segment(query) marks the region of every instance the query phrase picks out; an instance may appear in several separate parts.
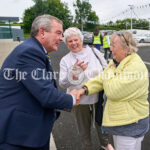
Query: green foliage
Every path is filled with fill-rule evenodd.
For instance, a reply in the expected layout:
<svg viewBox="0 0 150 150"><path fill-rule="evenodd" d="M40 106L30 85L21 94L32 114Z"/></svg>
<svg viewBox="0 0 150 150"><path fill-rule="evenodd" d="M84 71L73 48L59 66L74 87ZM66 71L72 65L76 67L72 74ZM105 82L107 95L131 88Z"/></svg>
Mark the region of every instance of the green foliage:
<svg viewBox="0 0 150 150"><path fill-rule="evenodd" d="M89 30L88 29L90 26L93 30L94 29L96 25L95 24L87 23L87 21L94 21L98 22L99 19L98 16L97 16L95 11L92 11L92 7L90 3L87 1L83 1L81 2L80 0L76 0L76 3L74 4L75 10L75 15L76 13L75 19L75 23L78 24L79 24L79 26L81 29L81 31L84 25L85 30Z"/></svg>
<svg viewBox="0 0 150 150"><path fill-rule="evenodd" d="M29 38L30 37L30 33L24 33L24 38Z"/></svg>
<svg viewBox="0 0 150 150"><path fill-rule="evenodd" d="M138 19L136 23L135 21L136 25L135 23L133 27L136 26L136 29L149 29L149 22L145 19L139 19L139 21Z"/></svg>
<svg viewBox="0 0 150 150"><path fill-rule="evenodd" d="M60 21L61 19L64 25L64 28L68 28L72 23L73 17L69 14L71 14L66 3L62 3L61 0L32 0L36 3L35 4L34 6L30 8L25 10L23 21L24 25L24 31L27 33L29 33L31 28L32 23L35 18L40 15L47 14L53 15L54 16L60 19Z"/></svg>
<svg viewBox="0 0 150 150"><path fill-rule="evenodd" d="M130 29L131 27L131 20L132 19L128 18L123 20L118 20L115 22L113 22L111 21L104 25L100 25L100 29L106 30L104 29L115 30L121 30ZM138 20L134 18L132 20L133 29L145 29L145 30L149 28L149 22L145 19L138 19Z"/></svg>
<svg viewBox="0 0 150 150"><path fill-rule="evenodd" d="M61 1L59 0L48 0L48 4L49 8L48 6L48 12L46 13L53 15L63 21L64 29L68 28L72 23L73 18L74 17L70 15L71 13L69 9L68 8L67 4L65 3L61 3Z"/></svg>
<svg viewBox="0 0 150 150"><path fill-rule="evenodd" d="M91 11L89 15L87 20L93 21L94 23L94 21L97 22L98 22L99 19L98 16L97 16L95 11ZM93 32L95 28L97 25L97 24L90 23L86 23L85 25L85 29L86 31L90 31Z"/></svg>
<svg viewBox="0 0 150 150"><path fill-rule="evenodd" d="M31 28L31 25L35 17L36 17L43 14L49 14L57 17L61 20L62 20L64 25L64 29L69 28L67 27L75 26L82 29L83 27L85 31L93 31L96 26L97 26L102 30L117 30L130 29L131 19L129 18L122 20L118 20L115 22L110 21L106 24L94 24L94 22L95 22L99 23L99 19L95 11L92 11L92 7L88 0L76 0L75 4L72 5L75 7L75 19L73 23L73 17L67 5L67 3L62 3L61 0L34 0L32 1L36 4L35 5L25 10L23 20L23 25L21 24L25 32L25 33L29 33ZM149 25L149 23L147 20L143 19L138 19L133 18L132 23L133 21L133 29L148 29ZM87 21L93 21L93 23L89 22ZM4 25L6 24L2 23L0 25Z"/></svg>
<svg viewBox="0 0 150 150"><path fill-rule="evenodd" d="M0 22L0 26L7 26L9 25L3 22Z"/></svg>
<svg viewBox="0 0 150 150"><path fill-rule="evenodd" d="M91 11L88 16L87 20L94 21L98 21L99 20L98 16L97 16L95 11Z"/></svg>
<svg viewBox="0 0 150 150"><path fill-rule="evenodd" d="M11 23L11 26L23 26L23 23ZM8 23L0 22L0 26L9 26L9 24Z"/></svg>
<svg viewBox="0 0 150 150"><path fill-rule="evenodd" d="M32 23L34 19L36 16L34 12L34 7L28 9L26 9L24 15L23 21L24 27L23 28L25 33L29 33L31 28Z"/></svg>

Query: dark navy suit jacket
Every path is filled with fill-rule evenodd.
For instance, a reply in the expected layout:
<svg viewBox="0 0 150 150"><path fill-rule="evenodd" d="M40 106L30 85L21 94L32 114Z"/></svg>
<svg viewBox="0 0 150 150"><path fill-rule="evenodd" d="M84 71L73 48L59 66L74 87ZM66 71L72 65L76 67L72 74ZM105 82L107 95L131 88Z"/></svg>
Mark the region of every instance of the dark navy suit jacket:
<svg viewBox="0 0 150 150"><path fill-rule="evenodd" d="M53 124L56 119L57 114L54 109L72 109L73 103L72 96L64 93L58 90L54 79L52 79L53 75L52 74L53 72L48 59L45 55L44 49L40 43L33 37L28 39L24 42L15 48L10 55L6 58L0 71L0 143L6 142L12 144L33 147L40 147L44 145L48 142L50 134L52 130Z"/></svg>

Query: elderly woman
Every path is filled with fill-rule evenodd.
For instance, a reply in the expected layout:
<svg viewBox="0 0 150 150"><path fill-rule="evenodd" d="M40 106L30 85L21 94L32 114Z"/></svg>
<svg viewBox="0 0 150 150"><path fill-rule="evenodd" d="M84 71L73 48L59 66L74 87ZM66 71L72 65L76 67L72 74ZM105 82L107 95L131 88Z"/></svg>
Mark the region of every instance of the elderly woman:
<svg viewBox="0 0 150 150"><path fill-rule="evenodd" d="M97 75L104 69L102 68L107 66L107 64L102 54L94 48L95 49L93 49L101 61L102 61L103 67L100 64L98 60L89 46L83 47L83 36L80 30L77 28L71 27L73 28L68 28L64 33L64 41L68 47L70 51L67 55L62 58L60 64L60 77L59 82L60 86L67 89L67 92L69 92L73 89L80 89L82 86L82 82L86 82L90 79L88 78L93 78ZM90 135L91 128L91 124L94 123L95 125L95 104L97 103L98 99L98 94L94 94L90 96L84 96L82 97L79 105L75 107L74 108L74 112L76 117L79 133L80 136L82 141L81 142L83 146L82 150L92 150L91 133ZM96 124L101 145L102 146L107 150L113 150L112 146L108 142L108 134L104 133L103 135L101 132L101 127L97 125Z"/></svg>
<svg viewBox="0 0 150 150"><path fill-rule="evenodd" d="M148 71L144 63L141 59L136 52L137 50L136 43L133 38L131 33L126 31L122 32L114 33L111 38L111 50L113 54L113 60L109 64L107 68L95 78L89 81L84 85L82 89L78 90L78 94L81 96L87 93L87 95L91 95L95 94L103 89L104 89L107 99L105 106L103 118L103 126L104 130L113 135L115 150L141 150L141 143L143 139L149 128L149 113L148 92L149 81L148 76Z"/></svg>

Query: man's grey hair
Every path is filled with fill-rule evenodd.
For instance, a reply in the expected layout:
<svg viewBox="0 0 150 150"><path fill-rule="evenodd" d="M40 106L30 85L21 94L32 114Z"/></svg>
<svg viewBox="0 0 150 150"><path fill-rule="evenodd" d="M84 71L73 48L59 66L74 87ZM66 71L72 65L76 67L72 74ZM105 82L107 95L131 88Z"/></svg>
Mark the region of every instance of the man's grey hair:
<svg viewBox="0 0 150 150"><path fill-rule="evenodd" d="M39 16L35 18L32 24L31 31L30 35L34 37L35 36L37 35L40 27L43 27L48 33L53 25L53 22L54 20L59 23L62 24L63 24L62 21L55 17L48 14L44 14L44 15Z"/></svg>
<svg viewBox="0 0 150 150"><path fill-rule="evenodd" d="M64 42L66 43L67 38L73 35L74 35L78 36L81 40L83 44L83 35L79 29L75 27L69 27L71 28L66 29L63 35L64 35Z"/></svg>

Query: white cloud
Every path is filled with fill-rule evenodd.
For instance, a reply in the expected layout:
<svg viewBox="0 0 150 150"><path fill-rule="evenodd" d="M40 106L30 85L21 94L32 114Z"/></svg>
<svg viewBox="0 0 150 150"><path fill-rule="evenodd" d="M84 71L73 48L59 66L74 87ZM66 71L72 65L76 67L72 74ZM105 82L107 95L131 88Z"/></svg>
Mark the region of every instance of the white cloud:
<svg viewBox="0 0 150 150"><path fill-rule="evenodd" d="M96 13L101 21L108 20L108 21L116 16L116 18L118 18L123 19L125 16L130 18L131 14L128 10L128 13L123 14L122 12L128 9L129 9L129 5L141 6L143 5L150 4L150 0L89 0L89 1L92 5L92 10L96 11ZM0 0L0 16L14 16L22 18L23 16L24 10L30 7L34 4L32 0ZM150 18L150 7L146 8L145 6L145 8L135 9L135 12L138 17L146 18ZM64 2L68 3L68 6L72 13L72 15L74 15L74 11L73 4L76 0L62 0L62 2Z"/></svg>
<svg viewBox="0 0 150 150"><path fill-rule="evenodd" d="M0 16L8 16L13 17L13 16L22 18L23 16L24 10L30 7L34 4L32 0L1 0L0 3Z"/></svg>

